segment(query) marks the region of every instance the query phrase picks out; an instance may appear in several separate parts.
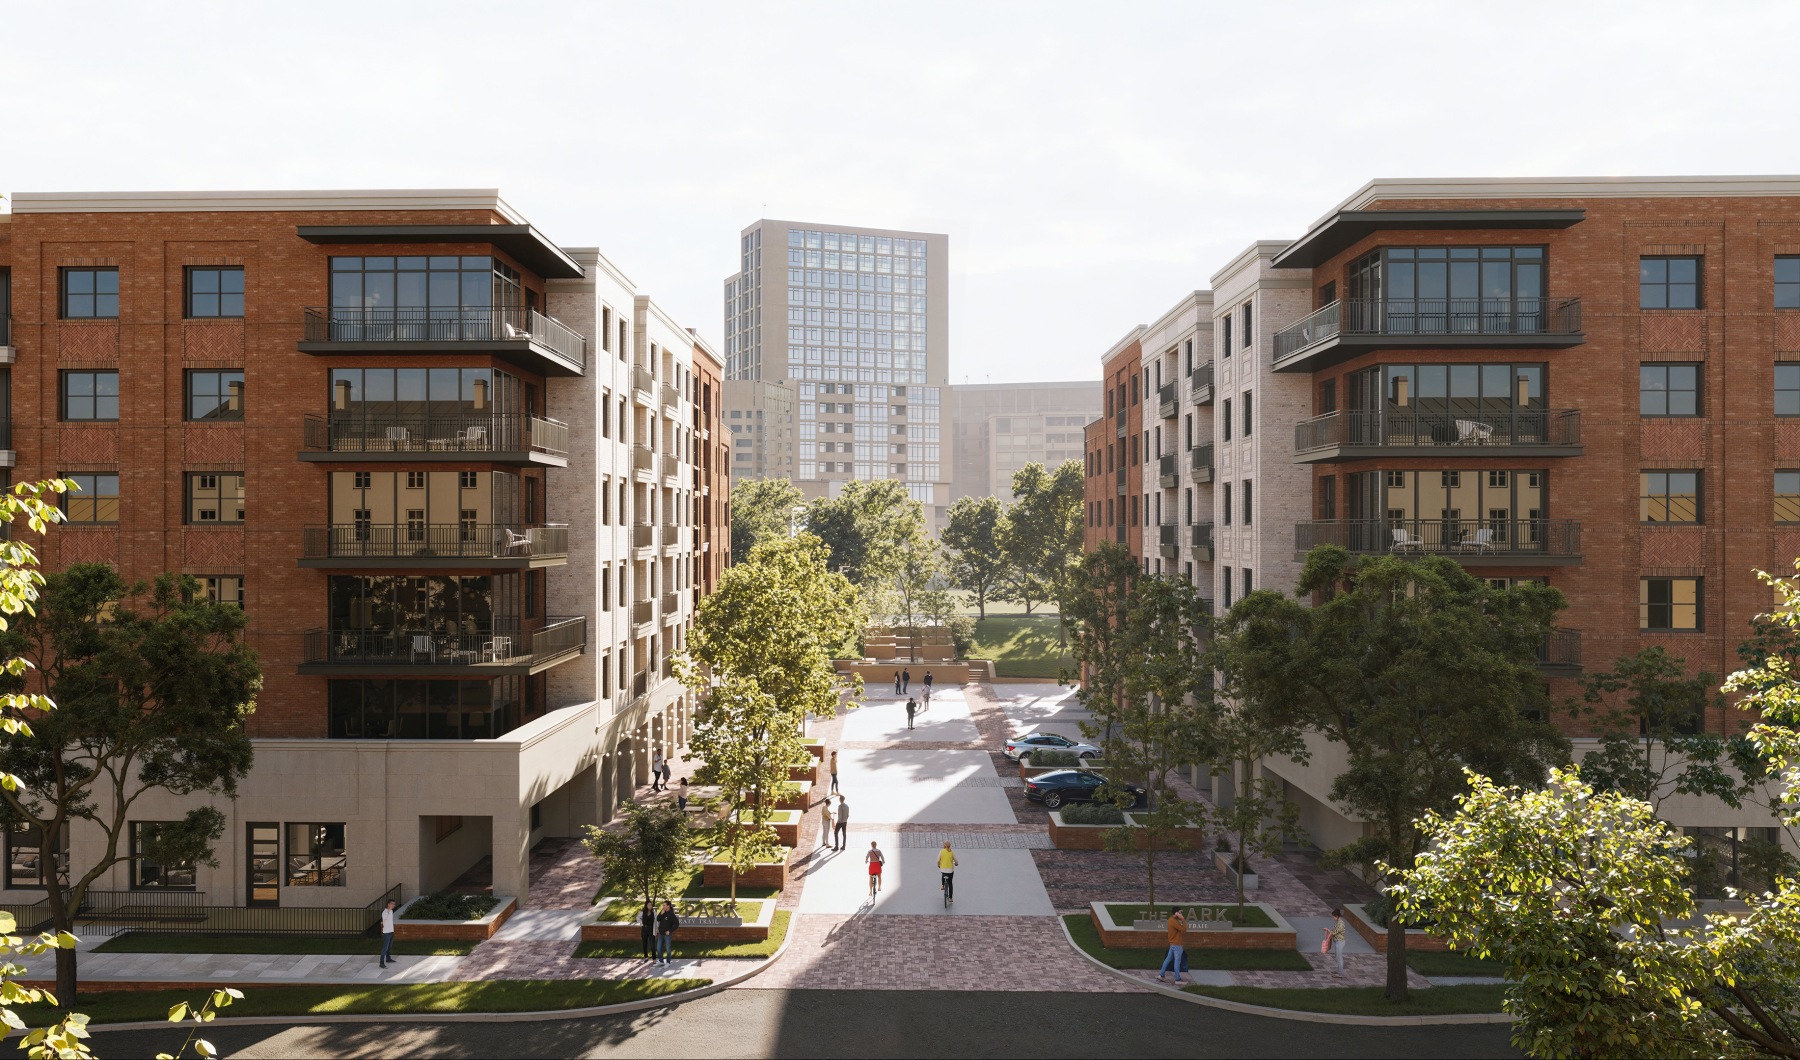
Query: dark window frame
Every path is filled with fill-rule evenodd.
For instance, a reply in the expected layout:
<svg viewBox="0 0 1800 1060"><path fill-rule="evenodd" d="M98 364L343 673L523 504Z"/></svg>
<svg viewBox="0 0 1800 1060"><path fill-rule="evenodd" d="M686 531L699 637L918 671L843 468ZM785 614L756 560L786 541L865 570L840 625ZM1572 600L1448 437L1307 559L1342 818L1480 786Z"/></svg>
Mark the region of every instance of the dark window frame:
<svg viewBox="0 0 1800 1060"><path fill-rule="evenodd" d="M1774 471L1773 516L1773 522L1777 525L1793 525L1800 524L1800 469L1778 468ZM1783 479L1786 475L1788 491L1783 493ZM1784 497L1789 498L1785 503L1787 518L1783 518L1784 512Z"/></svg>
<svg viewBox="0 0 1800 1060"><path fill-rule="evenodd" d="M115 423L120 421L120 395L119 373L117 369L65 369L58 372L59 422L92 422ZM91 377L89 394L75 395L76 400L83 400L91 403L92 416L71 416L71 380L82 377ZM112 381L112 394L100 393L99 382L102 377L110 377ZM99 414L103 409L103 402L110 399L112 415L108 417Z"/></svg>
<svg viewBox="0 0 1800 1060"><path fill-rule="evenodd" d="M244 402L246 389L243 369L189 369L184 374L184 417L189 422L242 422L245 417ZM214 402L209 412L196 416L196 400L209 400ZM197 386L209 382L211 387L203 392ZM237 404L235 411L229 407L233 399Z"/></svg>
<svg viewBox="0 0 1800 1060"><path fill-rule="evenodd" d="M1773 260L1772 283L1773 308L1777 310L1800 309L1800 255L1776 255ZM1785 272L1790 278L1782 278ZM1784 270L1783 265L1791 266Z"/></svg>
<svg viewBox="0 0 1800 1060"><path fill-rule="evenodd" d="M287 887L346 887L348 872L347 824L339 822L285 822L282 828L283 863L282 868L282 886ZM306 829L306 852L296 854L294 849L295 829ZM331 837L326 829L337 829L339 853L329 853ZM328 867L325 863L327 858L335 858L337 863ZM312 879L304 878L310 872Z"/></svg>
<svg viewBox="0 0 1800 1060"><path fill-rule="evenodd" d="M235 518L226 518L227 504L223 479L234 477L238 480L238 497L247 508L245 473L241 471L184 472L184 525L196 526L242 525L246 522L247 510L240 510ZM201 519L196 514L196 504L204 499L213 499L216 503L219 517L215 519ZM216 479L209 488L203 480L208 478ZM206 490L204 497L197 495Z"/></svg>
<svg viewBox="0 0 1800 1060"><path fill-rule="evenodd" d="M1640 364L1639 413L1642 418L1699 418L1704 416L1704 377L1699 363L1685 362L1652 362ZM1680 412L1668 411L1674 406L1672 395L1690 393L1688 389L1675 387L1671 380L1672 369L1687 369L1693 372L1693 412ZM1661 376L1663 384L1660 389L1645 390L1646 373ZM1660 395L1663 411L1646 411L1647 395Z"/></svg>
<svg viewBox="0 0 1800 1060"><path fill-rule="evenodd" d="M165 821L130 821L128 825L129 875L129 889L135 891L197 891L197 866L193 863L165 865L152 861L142 850L154 839L142 837L143 830L152 830L159 827L176 825L181 822ZM145 868L154 868L162 879L185 879L185 883L145 882Z"/></svg>
<svg viewBox="0 0 1800 1060"><path fill-rule="evenodd" d="M1639 255L1640 272L1639 281L1640 295L1639 310L1644 311L1696 311L1705 309L1704 255ZM1670 279L1670 265L1675 262L1692 262L1694 266L1693 295L1693 305L1670 305L1671 295L1675 288L1691 286L1685 282L1677 282ZM1645 265L1652 262L1662 263L1662 275L1661 279L1645 279ZM1646 291L1661 289L1661 305L1647 305L1645 296Z"/></svg>
<svg viewBox="0 0 1800 1060"><path fill-rule="evenodd" d="M61 495L61 506L66 524L81 525L119 525L122 508L118 472L81 472L77 473L62 473L59 477L73 480L83 488L79 491L72 491ZM112 503L110 519L99 518L105 511L104 502L109 499ZM112 488L110 493L101 492L102 480L109 480ZM81 518L83 512L91 513L91 517Z"/></svg>
<svg viewBox="0 0 1800 1060"><path fill-rule="evenodd" d="M1773 388L1774 406L1774 415L1779 418L1800 416L1800 362L1776 362L1774 366L1774 384ZM1783 411L1782 395L1784 391L1790 395L1788 411ZM1791 376L1789 381L1791 385L1784 388L1781 381L1784 371Z"/></svg>
<svg viewBox="0 0 1800 1060"><path fill-rule="evenodd" d="M1704 579L1699 577L1640 577L1640 632L1687 633L1704 633ZM1691 604L1676 602L1676 583L1691 583L1693 587L1693 599ZM1689 626L1676 625L1676 608L1693 607L1693 624ZM1662 600L1651 599L1656 596L1659 583L1663 587ZM1666 624L1657 624L1659 608Z"/></svg>
<svg viewBox="0 0 1800 1060"><path fill-rule="evenodd" d="M120 280L118 266L64 266L59 269L59 320L116 320L120 318ZM71 277L88 276L90 290L83 292L71 292ZM88 312L71 311L77 306L76 299L88 299ZM107 305L109 298L111 313L102 311ZM101 281L107 276L111 278L110 285ZM110 291L103 289L110 286Z"/></svg>
<svg viewBox="0 0 1800 1060"><path fill-rule="evenodd" d="M1639 502L1641 525L1704 525L1704 474L1700 469L1673 468L1669 469L1644 469L1640 471ZM1690 496L1685 493L1676 493L1672 476L1692 476L1693 482L1693 519L1678 519L1670 517L1675 505L1673 498ZM1650 509L1649 514L1654 515L1659 506L1664 518L1646 518L1646 504ZM1655 492L1658 486L1657 477L1660 477L1660 492Z"/></svg>
<svg viewBox="0 0 1800 1060"><path fill-rule="evenodd" d="M184 319L243 319L245 314L244 266L184 266ZM214 291L197 291L196 276L205 277L212 276ZM213 312L202 311L203 299L214 299ZM233 274L236 278L236 291L228 290L227 278ZM227 311L232 305L235 298L235 312Z"/></svg>

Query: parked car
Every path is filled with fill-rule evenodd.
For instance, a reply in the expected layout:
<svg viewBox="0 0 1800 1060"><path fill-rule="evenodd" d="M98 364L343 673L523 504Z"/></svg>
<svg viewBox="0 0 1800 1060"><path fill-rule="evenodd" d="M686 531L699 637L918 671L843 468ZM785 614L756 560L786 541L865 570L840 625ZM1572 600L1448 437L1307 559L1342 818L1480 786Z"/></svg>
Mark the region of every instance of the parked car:
<svg viewBox="0 0 1800 1060"><path fill-rule="evenodd" d="M1037 750L1073 751L1078 758L1090 759L1099 755L1101 749L1089 744L1076 742L1054 733L1034 732L1023 736L1007 739L1004 752L1010 759L1021 760Z"/></svg>
<svg viewBox="0 0 1800 1060"><path fill-rule="evenodd" d="M1092 770L1057 770L1033 777L1025 781L1024 792L1027 799L1041 803L1048 809L1057 809L1065 803L1079 801L1090 802L1097 801L1096 791L1107 782L1105 776ZM1144 805L1147 797L1144 788L1134 785L1129 787L1133 795L1133 808Z"/></svg>

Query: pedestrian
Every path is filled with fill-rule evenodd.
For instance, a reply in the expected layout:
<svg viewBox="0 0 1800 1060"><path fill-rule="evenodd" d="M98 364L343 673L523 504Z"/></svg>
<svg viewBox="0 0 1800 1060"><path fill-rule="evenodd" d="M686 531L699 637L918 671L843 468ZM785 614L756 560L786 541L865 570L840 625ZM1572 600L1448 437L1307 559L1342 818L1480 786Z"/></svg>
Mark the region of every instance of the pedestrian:
<svg viewBox="0 0 1800 1060"><path fill-rule="evenodd" d="M908 698L906 706L906 710L907 726L910 731L914 728L914 720L918 707L918 703L914 699Z"/></svg>
<svg viewBox="0 0 1800 1060"><path fill-rule="evenodd" d="M933 683L933 674L927 669L923 676L922 681L925 692L925 698L928 703L931 694Z"/></svg>
<svg viewBox="0 0 1800 1060"><path fill-rule="evenodd" d="M384 968L390 963L398 963L391 954L395 936L395 925L397 901L388 898L380 915L380 927L382 938L379 961L379 966Z"/></svg>
<svg viewBox="0 0 1800 1060"><path fill-rule="evenodd" d="M953 852L950 841L946 840L938 857L938 865L941 876L941 887L946 897L946 904L953 904L954 898L954 871L959 863Z"/></svg>
<svg viewBox="0 0 1800 1060"><path fill-rule="evenodd" d="M931 686L927 683L922 690L922 699L924 707L928 708L932 692Z"/></svg>
<svg viewBox="0 0 1800 1060"><path fill-rule="evenodd" d="M840 851L846 849L848 814L847 801L840 793L835 816L834 840L833 849Z"/></svg>
<svg viewBox="0 0 1800 1060"><path fill-rule="evenodd" d="M907 669L902 669L900 693L904 694L908 691L908 687L911 679L910 671L908 667Z"/></svg>
<svg viewBox="0 0 1800 1060"><path fill-rule="evenodd" d="M1346 945L1346 930L1341 908L1335 908L1333 912L1333 923L1326 931L1330 951L1335 957L1336 969L1333 977L1343 978L1344 970L1344 956Z"/></svg>
<svg viewBox="0 0 1800 1060"><path fill-rule="evenodd" d="M666 762L660 750L654 756L651 764L652 776L652 783L651 788L652 792L662 790L662 780Z"/></svg>
<svg viewBox="0 0 1800 1060"><path fill-rule="evenodd" d="M678 809L685 813L688 805L688 798L689 782L688 778L684 777L679 780L679 785L677 789L677 797Z"/></svg>
<svg viewBox="0 0 1800 1060"><path fill-rule="evenodd" d="M643 958L648 959L653 956L653 940L655 935L657 919L654 907L650 900L645 900L640 915L641 946Z"/></svg>
<svg viewBox="0 0 1800 1060"><path fill-rule="evenodd" d="M820 830L819 834L820 846L824 846L831 841L832 831L832 818L831 795L828 794L823 801L820 818Z"/></svg>
<svg viewBox="0 0 1800 1060"><path fill-rule="evenodd" d="M665 758L661 772L662 778L662 786L665 791L669 789L672 777L672 763Z"/></svg>
<svg viewBox="0 0 1800 1060"><path fill-rule="evenodd" d="M657 934L655 952L660 963L667 963L672 955L672 940L674 933L680 928L680 922L670 902L666 900L662 903L662 908L656 919Z"/></svg>
<svg viewBox="0 0 1800 1060"><path fill-rule="evenodd" d="M902 693L902 676L900 671L896 670L894 677L894 691L897 696Z"/></svg>
<svg viewBox="0 0 1800 1060"><path fill-rule="evenodd" d="M1174 982L1176 986L1184 984L1181 976L1185 959L1183 946L1186 923L1184 913L1178 907L1167 920L1168 951L1156 978L1158 982L1165 982L1164 973L1172 969L1175 974Z"/></svg>
<svg viewBox="0 0 1800 1060"><path fill-rule="evenodd" d="M829 762L830 784L830 789L831 793L838 793L838 752L835 750L831 752Z"/></svg>
<svg viewBox="0 0 1800 1060"><path fill-rule="evenodd" d="M885 857L879 849L876 841L871 841L870 849L865 856L865 860L868 866L869 882L869 893L871 898L880 891L882 869L885 862Z"/></svg>

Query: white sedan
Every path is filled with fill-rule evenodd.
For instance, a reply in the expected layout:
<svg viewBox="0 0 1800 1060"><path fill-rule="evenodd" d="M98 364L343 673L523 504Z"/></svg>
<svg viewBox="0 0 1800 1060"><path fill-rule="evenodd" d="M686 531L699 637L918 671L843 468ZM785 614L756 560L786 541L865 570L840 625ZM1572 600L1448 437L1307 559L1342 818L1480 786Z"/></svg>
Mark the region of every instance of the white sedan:
<svg viewBox="0 0 1800 1060"><path fill-rule="evenodd" d="M1007 740L1004 753L1011 759L1022 760L1036 751L1043 750L1066 751L1075 754L1078 759L1090 759L1100 755L1100 749L1090 744L1075 742L1057 734L1045 732L1036 732Z"/></svg>

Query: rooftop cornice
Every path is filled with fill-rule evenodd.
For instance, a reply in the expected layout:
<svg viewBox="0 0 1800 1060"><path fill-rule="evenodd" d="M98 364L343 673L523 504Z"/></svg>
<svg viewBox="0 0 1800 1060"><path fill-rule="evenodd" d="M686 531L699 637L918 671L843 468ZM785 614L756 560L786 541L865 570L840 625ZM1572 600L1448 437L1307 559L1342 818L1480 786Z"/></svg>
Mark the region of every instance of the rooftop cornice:
<svg viewBox="0 0 1800 1060"><path fill-rule="evenodd" d="M384 211L407 210L490 210L498 213L510 223L527 224L526 219L501 198L498 189L369 189L365 190L281 190L58 192L17 192L11 196L12 212L19 214L97 212L128 213L157 212Z"/></svg>

